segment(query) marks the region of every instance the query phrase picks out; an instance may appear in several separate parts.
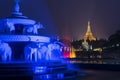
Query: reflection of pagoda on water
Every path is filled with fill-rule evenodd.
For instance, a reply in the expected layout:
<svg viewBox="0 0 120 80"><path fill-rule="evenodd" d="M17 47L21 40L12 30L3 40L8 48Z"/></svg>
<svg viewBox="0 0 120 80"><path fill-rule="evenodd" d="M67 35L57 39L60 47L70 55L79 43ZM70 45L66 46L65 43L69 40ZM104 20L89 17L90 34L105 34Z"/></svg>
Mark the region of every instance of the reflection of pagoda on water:
<svg viewBox="0 0 120 80"><path fill-rule="evenodd" d="M84 38L85 41L88 40L92 41L93 39L95 42L96 38L93 36L90 26L90 21L88 21L87 33L86 31Z"/></svg>

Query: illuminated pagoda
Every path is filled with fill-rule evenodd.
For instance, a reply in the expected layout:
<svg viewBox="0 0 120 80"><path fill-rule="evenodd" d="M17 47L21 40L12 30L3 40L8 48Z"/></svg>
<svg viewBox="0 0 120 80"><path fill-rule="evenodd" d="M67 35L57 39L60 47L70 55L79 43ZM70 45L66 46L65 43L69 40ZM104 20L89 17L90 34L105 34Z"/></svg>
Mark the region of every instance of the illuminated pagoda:
<svg viewBox="0 0 120 80"><path fill-rule="evenodd" d="M43 27L43 25L39 22L34 21L36 20L29 19L28 17L21 15L23 14L19 11L20 9L19 4L20 0L14 0L15 2L14 10L9 17L3 18L5 19L0 19L0 79L5 80L12 80L14 80L10 78L15 78L15 80L21 79L21 78L23 79L24 77L29 79L30 80L55 80L67 78L75 78L76 76L76 71L72 71L68 69L67 64L63 63L61 59L62 56L61 55L59 42L53 38L49 37L51 36L42 35L38 34L38 29L44 28Z"/></svg>
<svg viewBox="0 0 120 80"><path fill-rule="evenodd" d="M88 40L92 41L93 39L95 42L96 39L93 35L92 30L91 32L90 21L88 21L87 33L86 31L84 38L85 41Z"/></svg>
<svg viewBox="0 0 120 80"><path fill-rule="evenodd" d="M83 48L87 50L88 51L90 49L92 49L92 45L89 45L87 40L92 41L96 41L96 38L94 37L90 27L90 21L88 21L87 33L86 31L85 35L83 39L84 41L82 43Z"/></svg>

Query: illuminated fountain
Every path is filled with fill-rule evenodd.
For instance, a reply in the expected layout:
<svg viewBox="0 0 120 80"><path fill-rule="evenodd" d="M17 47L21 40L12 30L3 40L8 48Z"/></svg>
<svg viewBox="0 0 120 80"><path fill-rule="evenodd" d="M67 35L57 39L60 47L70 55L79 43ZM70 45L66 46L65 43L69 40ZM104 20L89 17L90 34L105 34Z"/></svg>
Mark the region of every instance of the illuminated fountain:
<svg viewBox="0 0 120 80"><path fill-rule="evenodd" d="M23 76L32 77L33 80L38 80L43 79L41 80L52 79L59 79L68 78L73 78L75 77L74 72L67 69L68 68L66 64L62 62L61 57L60 45L64 45L63 44L56 40L54 41L51 40L54 39L49 36L43 36L38 34L38 29L40 29L44 28L42 24L39 22L37 22L28 18L28 17L22 15L22 13L18 10L20 9L19 4L19 0L15 0L15 3L14 10L9 17L0 20L0 62L0 78L2 77L6 78L6 76L12 78L10 77L14 78L23 77Z"/></svg>

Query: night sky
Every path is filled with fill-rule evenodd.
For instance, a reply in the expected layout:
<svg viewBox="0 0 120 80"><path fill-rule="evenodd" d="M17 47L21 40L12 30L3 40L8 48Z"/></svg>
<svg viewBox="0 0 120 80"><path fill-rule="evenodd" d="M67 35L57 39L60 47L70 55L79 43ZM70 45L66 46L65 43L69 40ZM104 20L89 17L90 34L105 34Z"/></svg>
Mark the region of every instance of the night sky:
<svg viewBox="0 0 120 80"><path fill-rule="evenodd" d="M35 20L39 22L40 21L45 26L46 30L43 31L43 33L55 36L60 36L61 38L72 39L77 40L82 39L85 33L87 28L87 24L90 19L92 31L95 37L99 38L97 39L104 38L108 38L110 35L115 33L115 31L120 30L120 0L21 0L20 6L21 8L20 10L23 14L31 19ZM13 0L0 0L0 18L4 18L7 16L9 16L10 12L14 10L13 9L14 4Z"/></svg>

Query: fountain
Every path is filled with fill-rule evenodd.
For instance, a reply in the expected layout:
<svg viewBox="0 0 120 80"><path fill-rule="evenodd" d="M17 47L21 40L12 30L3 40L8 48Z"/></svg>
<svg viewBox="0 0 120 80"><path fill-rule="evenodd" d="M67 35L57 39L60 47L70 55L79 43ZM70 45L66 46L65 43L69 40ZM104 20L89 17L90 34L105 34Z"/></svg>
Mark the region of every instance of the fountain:
<svg viewBox="0 0 120 80"><path fill-rule="evenodd" d="M23 15L20 11L19 2L21 1L17 0L14 0L15 2L14 10L9 17L0 20L0 78L6 78L6 77L18 79L19 77L21 78L26 77L30 80L39 80L54 79L75 78L75 72L76 71L68 70L67 64L63 63L61 57L62 57L60 49L60 42L56 40L52 42L52 38L49 36L43 36L38 34L38 29L40 29L44 28L42 24L33 20L28 18L29 17L23 16Z"/></svg>

